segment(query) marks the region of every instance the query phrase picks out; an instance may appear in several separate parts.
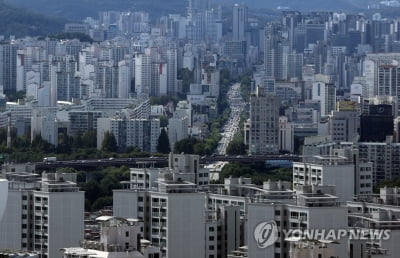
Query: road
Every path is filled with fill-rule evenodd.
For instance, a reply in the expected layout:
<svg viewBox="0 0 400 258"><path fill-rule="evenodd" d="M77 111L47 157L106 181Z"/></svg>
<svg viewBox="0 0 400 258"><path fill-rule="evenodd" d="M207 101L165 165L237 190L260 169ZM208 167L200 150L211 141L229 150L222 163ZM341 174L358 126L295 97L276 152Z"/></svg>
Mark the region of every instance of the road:
<svg viewBox="0 0 400 258"><path fill-rule="evenodd" d="M90 168L95 169L102 167L116 166L139 167L155 166L164 167L168 166L168 156L163 157L123 158L100 159L90 160L78 160L46 162L41 162L27 163L35 166L38 171L49 170L54 170L58 168L68 167L78 169ZM238 156L217 155L205 156L200 158L200 164L207 164L219 161L226 162L237 162L241 164L245 164L264 163L268 160L277 160L300 161L299 157L295 155L266 155Z"/></svg>
<svg viewBox="0 0 400 258"><path fill-rule="evenodd" d="M222 155L226 155L226 150L229 144L233 139L236 133L240 130L239 125L240 121L240 117L245 107L245 103L241 95L240 90L240 83L235 83L237 84L232 85L231 89L227 92L228 103L231 110L230 116L227 122L222 129L222 138L219 143L217 150L217 154Z"/></svg>

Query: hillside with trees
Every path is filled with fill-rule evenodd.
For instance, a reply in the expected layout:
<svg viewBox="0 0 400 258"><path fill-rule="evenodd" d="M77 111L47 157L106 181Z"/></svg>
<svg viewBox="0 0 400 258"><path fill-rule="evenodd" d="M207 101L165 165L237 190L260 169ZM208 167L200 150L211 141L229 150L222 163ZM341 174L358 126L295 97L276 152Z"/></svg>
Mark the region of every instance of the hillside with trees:
<svg viewBox="0 0 400 258"><path fill-rule="evenodd" d="M13 35L18 37L29 36L40 36L58 33L63 30L66 20L58 18L50 17L34 12L22 8L18 8L8 4L0 0L0 35L8 36Z"/></svg>

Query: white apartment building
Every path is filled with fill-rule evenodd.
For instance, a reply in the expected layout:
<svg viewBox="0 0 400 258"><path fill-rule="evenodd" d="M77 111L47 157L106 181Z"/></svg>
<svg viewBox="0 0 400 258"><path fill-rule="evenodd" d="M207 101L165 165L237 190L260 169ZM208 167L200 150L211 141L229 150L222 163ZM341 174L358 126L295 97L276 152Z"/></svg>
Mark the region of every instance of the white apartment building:
<svg viewBox="0 0 400 258"><path fill-rule="evenodd" d="M176 258L183 257L205 257L205 240L203 236L205 235L205 208L204 203L205 197L205 193L197 193L195 184L173 178L172 173L164 173L159 175L159 191L145 190L134 190L128 191L124 190L114 191L114 200L113 211L115 216L124 217L136 217L144 220L145 224L144 232L144 236L150 240L153 245L160 247L161 251L162 257L172 257Z"/></svg>
<svg viewBox="0 0 400 258"><path fill-rule="evenodd" d="M297 186L308 185L313 185L336 186L336 193L342 202L351 200L354 194L355 178L355 172L354 165L338 157L328 157L316 156L313 162L302 163L298 162L293 163L293 186L294 190Z"/></svg>
<svg viewBox="0 0 400 258"><path fill-rule="evenodd" d="M290 244L289 240L291 235L284 233L290 230L307 230L330 229L336 230L341 229L347 229L347 207L340 205L338 198L331 194L332 189L323 187L311 186L307 186L297 190L297 202L280 202L254 203L248 205L246 230L247 238L248 258L269 257L290 257ZM263 223L269 224L271 228L276 234L275 240L268 245L259 245L263 242L258 242L256 231L257 227ZM348 257L348 243L347 238L345 238L337 244L334 249L334 257ZM312 241L320 241L318 237ZM323 248L319 254L322 254ZM324 256L315 256L318 257L326 257Z"/></svg>
<svg viewBox="0 0 400 258"><path fill-rule="evenodd" d="M177 174L182 180L192 182L199 186L205 186L209 184L209 169L200 166L200 158L198 155L178 154L174 154L170 153L169 160L168 170L173 171ZM130 168L130 176L129 189L157 189L158 183L158 178L159 174L165 172L165 168Z"/></svg>
<svg viewBox="0 0 400 258"><path fill-rule="evenodd" d="M75 183L67 180L73 179L74 175L66 174L49 174L43 173L41 181L35 174L21 173L14 172L6 174L9 180L8 195L5 212L3 217L0 221L0 249L26 250L38 252L40 258L61 257L60 248L67 246L77 246L84 236L84 192L79 191Z"/></svg>
<svg viewBox="0 0 400 258"><path fill-rule="evenodd" d="M380 193L377 195L362 195L353 201L347 202L347 204L349 211L349 226L358 229L365 229L388 230L389 238L387 239L370 236L368 239L360 240L350 239L350 252L349 257L360 257L362 252L372 258L385 257L391 258L398 257L400 250L398 243L398 240L400 236L400 225L399 221L400 211L399 203L400 193L398 188L389 188L385 187L380 189Z"/></svg>

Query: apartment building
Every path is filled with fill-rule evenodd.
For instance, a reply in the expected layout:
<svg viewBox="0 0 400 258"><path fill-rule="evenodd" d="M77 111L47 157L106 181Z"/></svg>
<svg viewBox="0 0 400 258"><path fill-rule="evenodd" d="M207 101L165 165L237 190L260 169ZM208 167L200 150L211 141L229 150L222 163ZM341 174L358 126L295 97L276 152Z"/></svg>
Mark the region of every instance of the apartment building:
<svg viewBox="0 0 400 258"><path fill-rule="evenodd" d="M76 175L66 174L51 174L43 173L42 179L35 174L14 172L5 174L9 180L8 191L8 196L4 215L0 223L0 248L3 249L34 251L38 253L40 258L60 257L61 253L59 249L66 246L74 246L79 245L79 241L83 240L84 234L84 192L81 192L76 185Z"/></svg>
<svg viewBox="0 0 400 258"><path fill-rule="evenodd" d="M350 239L350 250L349 257L360 257L361 252L365 254L369 257L385 257L392 258L397 257L400 250L398 244L398 240L400 236L400 225L399 221L400 211L399 203L400 197L400 192L398 188L391 188L385 187L380 189L380 193L376 195L359 195L354 201L346 202L349 210L349 225L351 228L368 230L373 229L377 230L378 233L369 235L366 239ZM380 232L386 231L386 235L379 236Z"/></svg>
<svg viewBox="0 0 400 258"><path fill-rule="evenodd" d="M248 250L246 256L237 256L240 257L249 257L253 258L260 257L291 257L291 242L289 241L292 236L287 232L294 230L307 231L305 230L332 229L334 230L347 228L347 208L339 203L339 198L331 193L335 190L331 187L321 186L302 186L297 187L296 200L278 202L252 203L248 205L247 220L247 242ZM274 240L267 246L258 241L256 228L263 223L269 223L276 235ZM334 257L346 257L348 251L347 240L345 239L337 244L334 249ZM323 248L315 257L321 257ZM316 237L313 241L320 241Z"/></svg>

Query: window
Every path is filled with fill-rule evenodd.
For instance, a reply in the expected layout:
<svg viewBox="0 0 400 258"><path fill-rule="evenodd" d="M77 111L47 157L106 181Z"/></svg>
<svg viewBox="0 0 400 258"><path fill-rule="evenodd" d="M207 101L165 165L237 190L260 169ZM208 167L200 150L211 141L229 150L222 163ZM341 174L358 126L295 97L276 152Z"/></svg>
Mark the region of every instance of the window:
<svg viewBox="0 0 400 258"><path fill-rule="evenodd" d="M129 237L129 231L126 231L126 235L125 233L126 237Z"/></svg>
<svg viewBox="0 0 400 258"><path fill-rule="evenodd" d="M214 250L214 245L210 245L209 248L209 250Z"/></svg>

